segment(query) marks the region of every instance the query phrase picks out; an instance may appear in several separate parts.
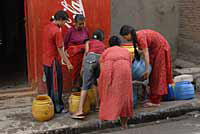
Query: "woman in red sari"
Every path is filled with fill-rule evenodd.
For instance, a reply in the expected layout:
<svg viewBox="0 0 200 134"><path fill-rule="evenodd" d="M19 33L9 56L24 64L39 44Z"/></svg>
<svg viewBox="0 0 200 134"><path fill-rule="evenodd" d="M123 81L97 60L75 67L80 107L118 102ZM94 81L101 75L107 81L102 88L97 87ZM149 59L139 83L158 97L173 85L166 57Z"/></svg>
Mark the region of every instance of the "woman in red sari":
<svg viewBox="0 0 200 134"><path fill-rule="evenodd" d="M77 14L79 15L76 15L74 20L75 22L75 26L67 30L67 32L64 39L65 47L66 50L67 48L67 55L69 55L69 59L72 65L73 65L72 76L73 89L78 90L80 90L81 84L81 80L80 73L82 65L83 58L85 49L84 41L89 38L89 34L88 30L85 26L85 18L83 15Z"/></svg>
<svg viewBox="0 0 200 134"><path fill-rule="evenodd" d="M110 44L110 48L106 49L101 56L100 61L101 70L99 80L99 86L100 106L99 119L102 120L117 120L119 116L121 118L122 128L127 128L127 125L128 117L132 117L133 113L132 103L133 99L132 85L131 70L131 58L129 53L127 49L119 47L121 42L119 38L115 36L112 36L109 42Z"/></svg>
<svg viewBox="0 0 200 134"><path fill-rule="evenodd" d="M160 102L162 98L163 95L168 93L168 84L173 84L172 65L171 51L170 46L165 38L159 33L155 31L151 30L140 30L136 32L134 28L130 26L126 25L125 25L121 28L120 33L120 35L125 39L129 41L133 41L134 46L136 49L136 46L141 50L143 51L145 63L146 65L146 71L144 74L143 79L147 79L149 76L149 71L148 73L150 63L152 66L152 72L150 78L150 102L148 102L144 105L145 107L154 106L160 106ZM135 50L136 58L139 57L137 50L136 52Z"/></svg>

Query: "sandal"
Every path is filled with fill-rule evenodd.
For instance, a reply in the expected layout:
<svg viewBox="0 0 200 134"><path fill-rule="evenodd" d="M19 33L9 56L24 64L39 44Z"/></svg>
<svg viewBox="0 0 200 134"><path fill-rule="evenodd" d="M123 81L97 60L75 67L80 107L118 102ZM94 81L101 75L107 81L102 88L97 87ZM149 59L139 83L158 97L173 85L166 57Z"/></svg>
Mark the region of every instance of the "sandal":
<svg viewBox="0 0 200 134"><path fill-rule="evenodd" d="M86 114L85 113L81 113L79 114L75 113L72 115L79 116L85 116Z"/></svg>
<svg viewBox="0 0 200 134"><path fill-rule="evenodd" d="M73 119L84 119L85 117L86 116L75 115L71 115L69 116Z"/></svg>

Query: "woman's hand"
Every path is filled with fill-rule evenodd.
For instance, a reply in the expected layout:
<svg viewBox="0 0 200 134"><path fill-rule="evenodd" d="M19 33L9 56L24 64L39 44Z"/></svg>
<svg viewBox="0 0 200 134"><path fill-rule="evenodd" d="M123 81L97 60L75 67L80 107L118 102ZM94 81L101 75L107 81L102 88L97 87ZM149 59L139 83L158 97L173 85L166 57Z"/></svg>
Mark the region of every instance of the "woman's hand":
<svg viewBox="0 0 200 134"><path fill-rule="evenodd" d="M67 64L67 65L69 72L71 72L73 68L73 65L70 63Z"/></svg>
<svg viewBox="0 0 200 134"><path fill-rule="evenodd" d="M65 51L65 54L68 58L69 56L69 55L67 51Z"/></svg>
<svg viewBox="0 0 200 134"><path fill-rule="evenodd" d="M147 80L149 77L149 73L150 75L149 71L146 71L143 76L142 79L143 80Z"/></svg>

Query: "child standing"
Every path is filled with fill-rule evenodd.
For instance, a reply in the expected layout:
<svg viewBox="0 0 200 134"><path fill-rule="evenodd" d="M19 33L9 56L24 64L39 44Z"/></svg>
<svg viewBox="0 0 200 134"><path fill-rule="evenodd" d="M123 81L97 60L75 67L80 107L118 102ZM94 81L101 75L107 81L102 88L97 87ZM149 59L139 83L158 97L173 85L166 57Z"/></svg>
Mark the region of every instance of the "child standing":
<svg viewBox="0 0 200 134"><path fill-rule="evenodd" d="M92 40L87 40L85 48L85 52L83 61L82 70L81 72L83 76L83 83L81 93L80 105L78 110L73 116L73 118L84 118L84 116L83 107L86 100L88 94L88 90L94 85L97 86L97 78L98 80L100 70L99 61L100 56L103 52L105 48L105 46L103 42L102 42L104 39L104 34L102 30L98 29L93 34Z"/></svg>

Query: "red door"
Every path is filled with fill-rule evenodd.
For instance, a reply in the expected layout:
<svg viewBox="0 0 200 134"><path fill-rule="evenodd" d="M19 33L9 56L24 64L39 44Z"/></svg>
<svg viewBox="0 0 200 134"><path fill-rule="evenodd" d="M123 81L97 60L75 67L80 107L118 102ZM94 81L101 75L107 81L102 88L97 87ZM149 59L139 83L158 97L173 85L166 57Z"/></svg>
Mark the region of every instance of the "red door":
<svg viewBox="0 0 200 134"><path fill-rule="evenodd" d="M25 6L26 26L27 48L28 71L28 75L29 81L34 89L40 89L38 90L40 93L46 91L45 83L42 80L43 73L42 62L42 32L43 28L49 21L51 16L58 10L64 10L70 15L70 19L67 26L69 27L73 25L72 19L73 15L81 13L86 15L86 24L89 29L90 34L97 28L101 28L105 33L106 37L105 42L106 43L110 34L110 28L111 30L110 23L110 0L54 0L25 0ZM70 75L65 66L64 68L63 66L64 88L65 91L71 87L71 82Z"/></svg>

